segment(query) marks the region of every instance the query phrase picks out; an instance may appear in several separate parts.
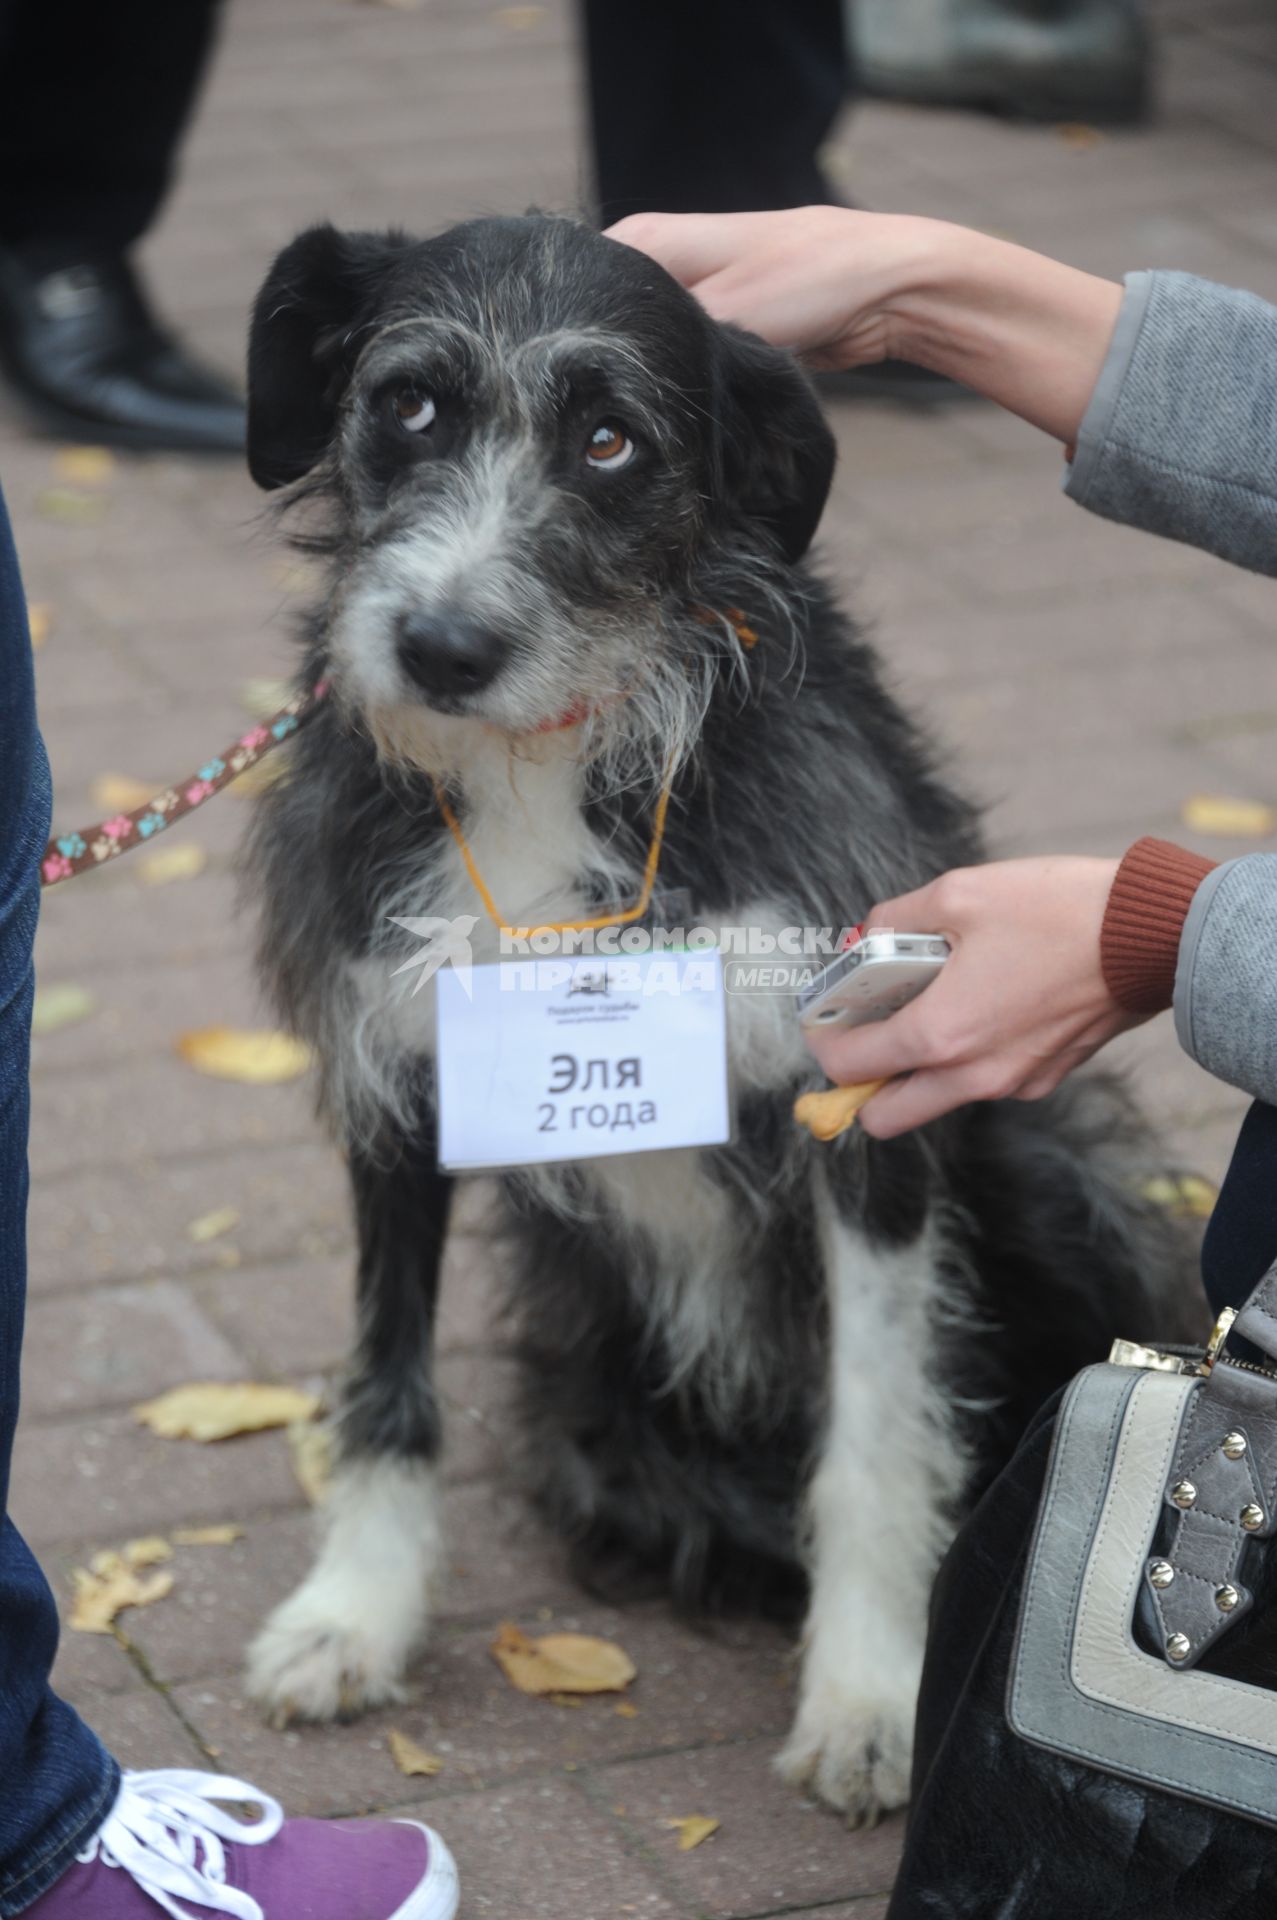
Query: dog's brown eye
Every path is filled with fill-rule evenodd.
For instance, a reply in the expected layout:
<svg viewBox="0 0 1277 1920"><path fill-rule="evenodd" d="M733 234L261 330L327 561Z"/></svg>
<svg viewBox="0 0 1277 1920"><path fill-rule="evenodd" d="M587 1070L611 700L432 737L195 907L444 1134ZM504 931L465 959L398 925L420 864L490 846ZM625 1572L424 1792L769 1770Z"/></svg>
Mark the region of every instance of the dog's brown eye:
<svg viewBox="0 0 1277 1920"><path fill-rule="evenodd" d="M615 469L626 465L634 453L633 443L622 427L614 422L604 421L595 426L588 439L585 451L587 461L597 467Z"/></svg>
<svg viewBox="0 0 1277 1920"><path fill-rule="evenodd" d="M398 391L393 398L393 410L400 426L409 433L418 434L425 432L436 419L436 406L433 399L416 389L406 388Z"/></svg>

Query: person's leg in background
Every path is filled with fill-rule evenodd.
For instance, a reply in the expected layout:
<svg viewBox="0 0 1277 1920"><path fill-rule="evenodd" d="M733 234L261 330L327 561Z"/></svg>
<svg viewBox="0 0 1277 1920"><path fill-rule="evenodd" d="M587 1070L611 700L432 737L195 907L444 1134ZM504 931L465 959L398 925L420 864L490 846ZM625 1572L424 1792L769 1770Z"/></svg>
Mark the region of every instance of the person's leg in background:
<svg viewBox="0 0 1277 1920"><path fill-rule="evenodd" d="M821 203L836 197L821 172L819 151L850 89L840 0L615 0L583 0L585 51L600 222L605 225L637 211L740 211Z"/></svg>
<svg viewBox="0 0 1277 1920"><path fill-rule="evenodd" d="M92 1733L49 1689L48 1679L59 1635L55 1602L41 1571L7 1515L8 1472L18 1409L19 1365L25 1302L29 1032L33 989L32 948L39 898L38 861L47 836L50 801L49 773L35 718L32 660L23 594L4 505L0 498L0 1517L0 1915L19 1913L70 1864L79 1845L101 1824L118 1790L118 1769Z"/></svg>
<svg viewBox="0 0 1277 1920"><path fill-rule="evenodd" d="M634 212L734 212L830 203L840 197L822 172L821 149L855 83L845 44L844 0L582 0L585 73L593 154L596 217L603 227ZM825 396L878 397L917 402L945 401L964 391L940 376L902 362L888 362L816 377Z"/></svg>
<svg viewBox="0 0 1277 1920"><path fill-rule="evenodd" d="M214 43L219 0L113 0L108 6L81 0L0 0L0 362L19 393L51 424L125 444L229 451L243 446L243 415L239 399L224 381L196 365L158 326L128 262L129 251L151 226L171 184L176 153Z"/></svg>

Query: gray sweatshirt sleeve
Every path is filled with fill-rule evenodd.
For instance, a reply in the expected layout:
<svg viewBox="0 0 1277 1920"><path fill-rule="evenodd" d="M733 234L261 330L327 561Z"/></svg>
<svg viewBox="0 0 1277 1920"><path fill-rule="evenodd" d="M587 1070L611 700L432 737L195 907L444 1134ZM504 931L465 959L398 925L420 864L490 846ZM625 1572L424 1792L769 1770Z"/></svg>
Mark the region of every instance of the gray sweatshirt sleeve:
<svg viewBox="0 0 1277 1920"><path fill-rule="evenodd" d="M1208 1072L1268 1103L1277 1104L1277 853L1256 853L1224 863L1206 876L1193 898L1181 938L1174 993L1174 1014L1178 1036L1185 1050Z"/></svg>
<svg viewBox="0 0 1277 1920"><path fill-rule="evenodd" d="M1193 545L1254 571L1277 576L1277 308L1255 296L1176 271L1130 273L1109 352L1082 424L1064 490L1075 501L1099 515Z"/></svg>

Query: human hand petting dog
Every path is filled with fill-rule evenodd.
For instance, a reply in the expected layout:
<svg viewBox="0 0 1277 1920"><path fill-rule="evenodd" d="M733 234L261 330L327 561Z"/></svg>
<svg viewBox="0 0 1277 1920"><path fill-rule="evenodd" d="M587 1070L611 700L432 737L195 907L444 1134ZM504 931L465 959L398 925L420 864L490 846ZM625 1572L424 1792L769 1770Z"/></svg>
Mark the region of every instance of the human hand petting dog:
<svg viewBox="0 0 1277 1920"><path fill-rule="evenodd" d="M865 926L942 933L952 946L952 955L928 989L886 1021L853 1029L812 1030L805 1037L829 1078L840 1084L888 1081L860 1110L857 1121L872 1137L892 1138L973 1100L1041 1098L1110 1039L1140 1020L1115 1002L1101 971L1101 925L1118 861L1076 857L1018 859L949 872L921 889L875 906Z"/></svg>
<svg viewBox="0 0 1277 1920"><path fill-rule="evenodd" d="M819 206L776 212L711 215L638 214L609 228L609 237L650 255L693 293L715 319L734 322L801 355L814 367L835 370L893 357L914 362L965 384L1068 444L1074 441L1108 349L1124 292L1121 286L982 233L932 219Z"/></svg>

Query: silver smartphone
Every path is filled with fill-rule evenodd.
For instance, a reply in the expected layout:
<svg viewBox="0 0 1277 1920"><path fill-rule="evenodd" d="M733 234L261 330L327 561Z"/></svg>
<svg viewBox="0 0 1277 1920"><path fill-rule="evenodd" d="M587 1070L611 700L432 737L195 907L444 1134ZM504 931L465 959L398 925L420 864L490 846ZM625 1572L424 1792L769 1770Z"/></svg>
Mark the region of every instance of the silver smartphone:
<svg viewBox="0 0 1277 1920"><path fill-rule="evenodd" d="M935 978L951 953L949 943L940 935L871 931L840 955L797 995L800 1023L807 1028L851 1027L886 1018L908 1003Z"/></svg>

